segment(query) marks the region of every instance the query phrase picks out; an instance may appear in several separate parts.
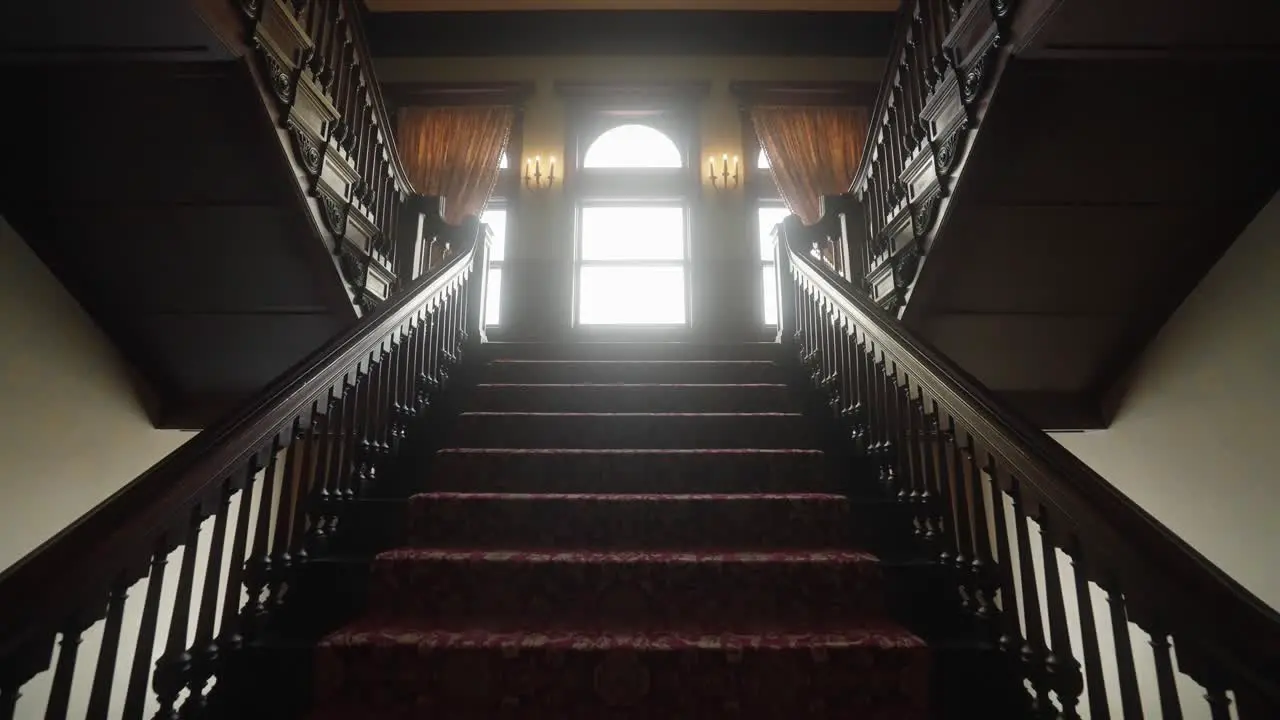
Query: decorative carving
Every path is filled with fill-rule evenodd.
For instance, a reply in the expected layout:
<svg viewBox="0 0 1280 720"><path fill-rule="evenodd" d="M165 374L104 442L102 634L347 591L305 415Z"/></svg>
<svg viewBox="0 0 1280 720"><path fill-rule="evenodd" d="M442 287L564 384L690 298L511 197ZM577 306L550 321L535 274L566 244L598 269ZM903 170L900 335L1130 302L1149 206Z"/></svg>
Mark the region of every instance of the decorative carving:
<svg viewBox="0 0 1280 720"><path fill-rule="evenodd" d="M267 75L267 79L279 101L287 106L292 104L295 90L293 74L275 55L264 46L259 43L259 47Z"/></svg>
<svg viewBox="0 0 1280 720"><path fill-rule="evenodd" d="M998 19L1002 19L1010 13L1015 3L1014 0L991 0L990 5L991 11L993 16Z"/></svg>
<svg viewBox="0 0 1280 720"><path fill-rule="evenodd" d="M900 295L911 285L915 278L920 264L920 254L918 248L913 246L907 249L893 261L893 280L896 294Z"/></svg>
<svg viewBox="0 0 1280 720"><path fill-rule="evenodd" d="M242 10L246 16L255 21L260 17L260 13L262 8L262 4L261 0L241 0L240 5Z"/></svg>
<svg viewBox="0 0 1280 720"><path fill-rule="evenodd" d="M1002 38L999 32L996 32L969 68L963 72L959 74L962 99L966 105L971 104L981 93L985 86L988 76L989 66L996 50L1002 42Z"/></svg>
<svg viewBox="0 0 1280 720"><path fill-rule="evenodd" d="M360 258L350 247L344 247L340 252L338 257L340 269L344 278L353 289L362 290L365 284L367 272L367 258Z"/></svg>
<svg viewBox="0 0 1280 720"><path fill-rule="evenodd" d="M938 211L942 197L941 186L936 186L929 193L915 202L912 207L911 219L913 234L917 239L925 236L931 229L937 218Z"/></svg>
<svg viewBox="0 0 1280 720"><path fill-rule="evenodd" d="M313 178L319 176L323 155L318 145L309 132L305 131L295 120L289 119L287 126L294 148L303 166Z"/></svg>
<svg viewBox="0 0 1280 720"><path fill-rule="evenodd" d="M963 116L960 122L947 137L934 145L934 157L936 174L940 178L944 178L950 175L960 154L960 146L968 126L968 118Z"/></svg>
<svg viewBox="0 0 1280 720"><path fill-rule="evenodd" d="M321 193L320 198L323 218L328 229L340 240L344 237L347 224L348 207L346 203L336 199L327 194Z"/></svg>

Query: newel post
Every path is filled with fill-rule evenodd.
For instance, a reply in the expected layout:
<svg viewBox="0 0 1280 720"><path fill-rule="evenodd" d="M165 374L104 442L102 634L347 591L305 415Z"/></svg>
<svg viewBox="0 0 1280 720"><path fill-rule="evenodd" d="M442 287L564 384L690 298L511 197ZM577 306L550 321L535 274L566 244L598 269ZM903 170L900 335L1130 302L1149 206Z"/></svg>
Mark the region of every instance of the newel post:
<svg viewBox="0 0 1280 720"><path fill-rule="evenodd" d="M850 193L849 194L825 195L819 197L821 219L818 223L823 234L832 241L833 263L838 273L858 287L862 287L865 271L861 271L862 239L855 234L861 225L857 220L858 204Z"/></svg>
<svg viewBox="0 0 1280 720"><path fill-rule="evenodd" d="M427 196L412 194L401 205L398 217L396 238L399 246L396 253L397 263L395 271L402 285L406 285L426 272L429 268L430 240L428 236L432 218L442 218L444 210L444 198L437 196Z"/></svg>
<svg viewBox="0 0 1280 720"><path fill-rule="evenodd" d="M799 227L799 218L791 214L773 228L772 234L774 241L775 265L777 279L778 341L783 345L789 347L795 343L795 335L799 328L798 324L796 284L792 273L790 249L787 226Z"/></svg>
<svg viewBox="0 0 1280 720"><path fill-rule="evenodd" d="M488 270L493 232L487 224L480 223L472 216L463 220L463 227L469 231L468 225L473 222L477 224L475 246L469 280L467 284L467 297L466 304L467 312L465 329L472 343L478 344L487 341L484 318L486 309Z"/></svg>

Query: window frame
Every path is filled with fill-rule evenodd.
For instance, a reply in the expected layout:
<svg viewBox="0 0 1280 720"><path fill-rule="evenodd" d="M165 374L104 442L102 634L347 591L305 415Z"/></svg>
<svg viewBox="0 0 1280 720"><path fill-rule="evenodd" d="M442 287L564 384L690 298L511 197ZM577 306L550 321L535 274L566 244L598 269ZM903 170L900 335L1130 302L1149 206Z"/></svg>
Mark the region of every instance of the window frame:
<svg viewBox="0 0 1280 720"><path fill-rule="evenodd" d="M762 273L765 267L773 266L777 277L776 256L768 260L762 259L756 245L761 232L759 211L764 208L780 207L785 208L786 204L773 177L771 170L757 167L757 159L763 149L756 134L747 109L743 108L741 115L744 156L752 160L743 164L745 174L743 179L747 210L749 216L750 239L753 245L751 254L756 260L752 283L756 286L755 296L756 318L766 331L776 329L777 324L768 324L764 315L765 299Z"/></svg>
<svg viewBox="0 0 1280 720"><path fill-rule="evenodd" d="M694 325L694 271L696 260L692 239L701 187L699 174L700 140L696 99L706 94L709 86L699 83L672 90L671 86L631 88L561 84L557 87L568 101L565 148L566 175L564 189L567 198L568 226L571 230L570 275L572 282L570 324L573 331L594 334L659 333L686 332ZM677 324L581 323L582 267L682 267L684 320ZM582 256L582 209L593 206L646 206L681 207L684 213L683 260L585 260ZM593 142L611 129L628 124L643 124L657 129L673 141L681 153L682 168L583 168L586 152Z"/></svg>
<svg viewBox="0 0 1280 720"><path fill-rule="evenodd" d="M503 259L489 261L486 273L497 270L502 278L499 283L499 323L488 325L488 297L484 298L484 306L481 317L485 319L485 329L487 336L510 324L502 322L502 309L511 306L507 303L509 276L504 270L513 246L512 239L516 236L518 225L518 211L522 179L523 121L523 108L517 107L505 150L508 161L507 168L500 168L493 190L482 212L492 209L505 211L506 219L503 241Z"/></svg>

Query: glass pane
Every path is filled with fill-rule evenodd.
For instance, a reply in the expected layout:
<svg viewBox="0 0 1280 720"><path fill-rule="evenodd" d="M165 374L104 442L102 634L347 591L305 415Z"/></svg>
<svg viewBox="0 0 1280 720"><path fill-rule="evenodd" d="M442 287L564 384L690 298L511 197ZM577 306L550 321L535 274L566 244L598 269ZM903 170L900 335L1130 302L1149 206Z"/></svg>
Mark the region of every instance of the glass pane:
<svg viewBox="0 0 1280 720"><path fill-rule="evenodd" d="M684 166L682 155L676 143L667 135L656 129L645 125L629 124L616 127L603 133L588 147L583 160L583 168L679 168Z"/></svg>
<svg viewBox="0 0 1280 720"><path fill-rule="evenodd" d="M686 321L684 268L678 267L587 267L581 268L579 288L579 323L584 324L648 324L659 325L682 324Z"/></svg>
<svg viewBox="0 0 1280 720"><path fill-rule="evenodd" d="M490 251L490 260L495 262L502 261L505 255L505 249L507 214L507 209L486 209L481 216L480 221L490 226L493 234Z"/></svg>
<svg viewBox="0 0 1280 720"><path fill-rule="evenodd" d="M763 206L757 208L760 260L772 260L774 256L773 239L773 228L791 213L784 207L772 206Z"/></svg>
<svg viewBox="0 0 1280 720"><path fill-rule="evenodd" d="M499 325L500 319L502 268L490 267L487 274L485 305L485 325L490 326Z"/></svg>
<svg viewBox="0 0 1280 720"><path fill-rule="evenodd" d="M763 147L759 152L756 165L757 169L769 169L771 166L767 155Z"/></svg>
<svg viewBox="0 0 1280 720"><path fill-rule="evenodd" d="M762 266L763 310L763 318L765 326L776 326L778 321L778 287L775 266L771 263Z"/></svg>
<svg viewBox="0 0 1280 720"><path fill-rule="evenodd" d="M509 169L509 161L507 152L503 151L500 157L498 167L500 169Z"/></svg>
<svg viewBox="0 0 1280 720"><path fill-rule="evenodd" d="M581 259L588 261L615 260L680 260L684 258L685 236L685 219L684 208L679 206L612 207L583 207L582 212L581 243Z"/></svg>

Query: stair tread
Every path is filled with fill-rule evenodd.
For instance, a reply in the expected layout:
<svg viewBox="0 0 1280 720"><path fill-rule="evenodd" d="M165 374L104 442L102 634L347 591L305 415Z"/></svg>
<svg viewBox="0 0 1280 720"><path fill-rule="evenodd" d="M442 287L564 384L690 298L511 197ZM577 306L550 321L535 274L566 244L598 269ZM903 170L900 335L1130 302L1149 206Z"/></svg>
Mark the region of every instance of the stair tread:
<svg viewBox="0 0 1280 720"><path fill-rule="evenodd" d="M672 628L650 629L620 628L613 629L558 627L534 628L517 631L495 631L482 627L440 627L422 620L384 619L374 617L364 619L330 634L319 643L324 647L371 645L409 645L439 648L574 650L598 652L616 649L627 649L654 652L685 650L709 651L747 649L774 650L821 648L828 649L871 647L879 649L913 649L926 647L923 640L903 627L882 619L817 628L761 628L750 631L706 632L693 628Z"/></svg>
<svg viewBox="0 0 1280 720"><path fill-rule="evenodd" d="M623 502L782 502L786 501L803 502L825 501L832 502L844 502L848 499L843 495L828 493L668 493L657 494L611 493L512 493L490 492L429 491L414 494L411 499L426 500L462 500L489 501L493 500L536 501Z"/></svg>
<svg viewBox="0 0 1280 720"><path fill-rule="evenodd" d="M704 550L633 550L619 551L597 550L556 550L520 549L498 550L402 547L380 553L376 560L389 562L412 561L441 562L466 562L576 565L581 564L718 564L727 563L750 564L816 564L831 565L878 562L878 557L865 551L841 549L819 549L786 551Z"/></svg>

